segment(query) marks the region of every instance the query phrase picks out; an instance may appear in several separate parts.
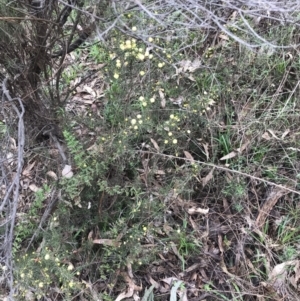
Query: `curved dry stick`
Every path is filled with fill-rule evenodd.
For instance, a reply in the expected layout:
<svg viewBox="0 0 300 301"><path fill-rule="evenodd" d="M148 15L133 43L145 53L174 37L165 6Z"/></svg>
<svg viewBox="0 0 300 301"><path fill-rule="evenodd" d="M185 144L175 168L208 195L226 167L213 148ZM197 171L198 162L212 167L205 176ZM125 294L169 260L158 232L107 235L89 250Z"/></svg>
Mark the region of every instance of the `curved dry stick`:
<svg viewBox="0 0 300 301"><path fill-rule="evenodd" d="M216 165L216 164L199 161L193 159L189 159L184 157L180 157L176 156L157 153L149 151L145 151L139 150L141 151L137 151L137 153L147 154L151 154L160 156L174 159L178 159L190 162L196 164L208 166L214 168L232 173L236 174L267 184L271 186L277 187L279 189L290 192L300 195L300 192L288 187L278 184L274 183L274 182L257 177L240 171L234 170L231 169L223 166Z"/></svg>
<svg viewBox="0 0 300 301"><path fill-rule="evenodd" d="M17 164L14 176L6 192L0 208L0 212L5 216L5 235L1 237L2 243L0 249L1 252L0 263L5 266L4 276L5 274L5 284L9 290L9 300L14 300L14 293L13 260L12 253L14 229L19 199L20 178L23 167L23 158L25 139L25 131L23 119L25 111L23 104L20 98L12 98L7 88L7 77L2 84L2 102L5 101L9 103L16 114L18 118L18 135L17 158Z"/></svg>

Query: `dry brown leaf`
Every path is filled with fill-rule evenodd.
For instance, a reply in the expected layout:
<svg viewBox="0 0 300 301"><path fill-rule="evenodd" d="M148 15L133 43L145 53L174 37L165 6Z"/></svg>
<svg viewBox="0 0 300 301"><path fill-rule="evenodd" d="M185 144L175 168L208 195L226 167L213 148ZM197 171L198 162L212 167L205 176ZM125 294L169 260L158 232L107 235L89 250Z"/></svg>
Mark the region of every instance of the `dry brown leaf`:
<svg viewBox="0 0 300 301"><path fill-rule="evenodd" d="M159 287L159 291L161 294L165 294L170 292L170 288L168 284L164 283L161 283L163 284Z"/></svg>
<svg viewBox="0 0 300 301"><path fill-rule="evenodd" d="M133 288L134 291L140 291L142 290L142 286L137 286L134 282L129 276L129 275L124 272L123 274L122 272L122 275L124 279L125 280L129 287Z"/></svg>
<svg viewBox="0 0 300 301"><path fill-rule="evenodd" d="M180 96L176 98L169 98L169 99L172 103L172 104L176 105L181 106L184 100L183 96Z"/></svg>
<svg viewBox="0 0 300 301"><path fill-rule="evenodd" d="M130 262L127 263L127 268L128 276L131 278L135 277L133 275L132 269L132 266Z"/></svg>
<svg viewBox="0 0 300 301"><path fill-rule="evenodd" d="M135 292L133 295L133 300L136 301L140 301L141 299L137 293Z"/></svg>
<svg viewBox="0 0 300 301"><path fill-rule="evenodd" d="M251 102L247 102L242 108L242 110L238 110L237 113L237 115L239 122L242 122L242 120L252 118L253 110L253 106L254 106Z"/></svg>
<svg viewBox="0 0 300 301"><path fill-rule="evenodd" d="M178 63L180 67L181 68L176 68L176 72L175 76L183 72L186 72L191 62L190 60L183 60Z"/></svg>
<svg viewBox="0 0 300 301"><path fill-rule="evenodd" d="M91 145L88 149L87 147L87 151L92 151L96 152L103 153L103 146L95 144Z"/></svg>
<svg viewBox="0 0 300 301"><path fill-rule="evenodd" d="M194 77L191 75L189 75L188 78L189 79L194 82L196 81Z"/></svg>
<svg viewBox="0 0 300 301"><path fill-rule="evenodd" d="M161 102L161 107L164 108L165 108L166 104L166 101L165 96L162 90L160 88L158 91L160 96Z"/></svg>
<svg viewBox="0 0 300 301"><path fill-rule="evenodd" d="M218 234L218 246L221 253L224 254L223 240L222 235Z"/></svg>
<svg viewBox="0 0 300 301"><path fill-rule="evenodd" d="M248 139L241 147L237 149L238 154L239 153L242 153L248 146L250 143L250 142Z"/></svg>
<svg viewBox="0 0 300 301"><path fill-rule="evenodd" d="M177 291L178 296L179 294L180 301L188 301L187 292L187 288L184 286L180 287ZM182 281L180 281L180 284L184 284L184 282Z"/></svg>
<svg viewBox="0 0 300 301"><path fill-rule="evenodd" d="M88 241L92 242L93 240L94 232L92 229L89 233L87 239L88 237Z"/></svg>
<svg viewBox="0 0 300 301"><path fill-rule="evenodd" d="M30 190L34 192L36 192L41 188L39 188L34 184L30 184L29 187Z"/></svg>
<svg viewBox="0 0 300 301"><path fill-rule="evenodd" d="M99 299L99 297L95 288L93 284L90 282L84 281L83 279L81 280L84 285L85 283L85 287L88 288L91 294L91 298L92 296L91 300L96 300L98 301Z"/></svg>
<svg viewBox="0 0 300 301"><path fill-rule="evenodd" d="M295 265L293 270L294 272L289 278L290 282L294 287L295 289L299 289L299 284L298 286L300 279L300 260L297 260L297 263Z"/></svg>
<svg viewBox="0 0 300 301"><path fill-rule="evenodd" d="M119 301L133 296L134 291L132 287L129 287L127 292L124 292L118 295L118 296L115 300L115 301Z"/></svg>
<svg viewBox="0 0 300 301"><path fill-rule="evenodd" d="M7 163L11 165L13 164L15 160L14 159L14 154L12 152L8 152L6 155Z"/></svg>
<svg viewBox="0 0 300 301"><path fill-rule="evenodd" d="M152 285L157 289L160 287L159 283L154 280L150 275L149 277L149 281L151 284Z"/></svg>
<svg viewBox="0 0 300 301"><path fill-rule="evenodd" d="M169 277L161 280L168 285L171 290L170 300L176 300L176 294L178 294L180 298L181 301L188 301L187 296L187 288L186 290L185 286L180 286L185 282L175 277Z"/></svg>
<svg viewBox="0 0 300 301"><path fill-rule="evenodd" d="M169 233L174 231L174 230L166 221L163 226L163 227L164 232L168 235L171 234Z"/></svg>
<svg viewBox="0 0 300 301"><path fill-rule="evenodd" d="M86 104L92 105L94 103L94 99L92 98L93 99L90 98L86 99L85 97L83 103Z"/></svg>
<svg viewBox="0 0 300 301"><path fill-rule="evenodd" d="M280 138L278 138L275 134L273 130L269 129L267 130L272 136L272 137L276 139L276 140L280 140Z"/></svg>
<svg viewBox="0 0 300 301"><path fill-rule="evenodd" d="M222 198L224 211L222 212L225 213L231 214L231 212L230 207L226 198L224 198L226 197Z"/></svg>
<svg viewBox="0 0 300 301"><path fill-rule="evenodd" d="M214 168L203 178L201 178L202 185L204 188L207 184L213 177Z"/></svg>
<svg viewBox="0 0 300 301"><path fill-rule="evenodd" d="M173 251L176 256L184 263L185 261L184 259L179 252L175 244L176 243L171 242L170 244Z"/></svg>
<svg viewBox="0 0 300 301"><path fill-rule="evenodd" d="M56 181L58 178L58 177L55 172L51 171L48 171L46 174L51 178Z"/></svg>
<svg viewBox="0 0 300 301"><path fill-rule="evenodd" d="M209 155L208 144L206 143L204 144L202 144L204 148L207 161L208 159L209 161L210 156Z"/></svg>
<svg viewBox="0 0 300 301"><path fill-rule="evenodd" d="M278 264L276 265L271 272L268 278L268 282L276 291L280 289L284 284L286 280L287 272L288 271L290 266L294 266L298 263L299 265L299 261L297 260L294 260L285 262Z"/></svg>
<svg viewBox="0 0 300 301"><path fill-rule="evenodd" d="M256 220L256 224L258 228L259 228L263 227L264 223L270 212L277 202L279 198L286 194L287 193L286 190L279 187L273 187L266 200L259 212L258 216Z"/></svg>
<svg viewBox="0 0 300 301"><path fill-rule="evenodd" d="M27 176L27 177L30 176L30 172L36 163L36 161L34 161L34 162L28 165L27 166L24 170L23 169L22 175Z"/></svg>
<svg viewBox="0 0 300 301"><path fill-rule="evenodd" d="M143 158L142 163L144 170L144 172L147 176L147 174L150 170L149 165L149 159L144 159Z"/></svg>
<svg viewBox="0 0 300 301"><path fill-rule="evenodd" d="M73 199L73 203L74 201L75 206L79 206L77 207L82 208L81 202L81 198L78 194L78 196L75 196Z"/></svg>
<svg viewBox="0 0 300 301"><path fill-rule="evenodd" d="M235 151L234 151L230 152L230 153L226 155L219 159L222 160L227 160L235 157L237 154Z"/></svg>
<svg viewBox="0 0 300 301"><path fill-rule="evenodd" d="M228 36L224 34L220 34L219 37L220 39L227 40L228 42L229 38Z"/></svg>
<svg viewBox="0 0 300 301"><path fill-rule="evenodd" d="M232 22L236 20L237 15L238 11L236 10L234 11L233 11L231 15L230 15L228 20L232 21ZM230 26L229 22L227 22L227 26L228 24Z"/></svg>
<svg viewBox="0 0 300 301"><path fill-rule="evenodd" d="M195 161L193 157L188 151L184 151L184 154L186 158L190 160L190 162L194 162Z"/></svg>
<svg viewBox="0 0 300 301"><path fill-rule="evenodd" d="M198 268L201 264L200 263L196 263L194 264L188 268L185 269L184 272L179 273L179 277L183 277L188 273L189 273Z"/></svg>
<svg viewBox="0 0 300 301"><path fill-rule="evenodd" d="M81 103L82 99L81 95L82 94L78 93L72 97L72 102Z"/></svg>
<svg viewBox="0 0 300 301"><path fill-rule="evenodd" d="M96 97L96 94L94 90L90 87L86 85L84 85L83 90L85 92L90 94L94 97Z"/></svg>
<svg viewBox="0 0 300 301"><path fill-rule="evenodd" d="M187 71L192 73L198 69L200 68L201 64L201 60L198 58L196 58L193 62L189 60L183 60L179 62L180 68L177 69L176 75L177 75L183 72L184 74Z"/></svg>
<svg viewBox="0 0 300 301"><path fill-rule="evenodd" d="M266 132L262 135L262 139L263 138L268 141L271 139L271 138L268 132Z"/></svg>
<svg viewBox="0 0 300 301"><path fill-rule="evenodd" d="M169 278L165 278L160 281L162 281L166 283L170 286L175 282L180 280L179 279L175 277L167 277Z"/></svg>
<svg viewBox="0 0 300 301"><path fill-rule="evenodd" d="M68 178L72 178L73 176L72 168L71 165L65 165L62 171L62 177Z"/></svg>
<svg viewBox="0 0 300 301"><path fill-rule="evenodd" d="M290 130L289 129L287 130L282 134L281 138L282 140L289 134Z"/></svg>
<svg viewBox="0 0 300 301"><path fill-rule="evenodd" d="M160 152L160 149L157 143L154 139L150 138L150 140L152 143L155 149L159 152Z"/></svg>
<svg viewBox="0 0 300 301"><path fill-rule="evenodd" d="M197 225L191 217L190 215L189 220L190 222L194 231L198 232L199 231L199 227Z"/></svg>
<svg viewBox="0 0 300 301"><path fill-rule="evenodd" d="M189 72L193 72L200 68L201 64L201 60L198 58L196 58L190 65L188 69Z"/></svg>
<svg viewBox="0 0 300 301"><path fill-rule="evenodd" d="M35 301L36 299L33 292L28 289L28 290L25 291L24 297L25 301ZM9 299L5 297L3 300L4 301L8 301Z"/></svg>
<svg viewBox="0 0 300 301"><path fill-rule="evenodd" d="M110 246L118 247L120 246L120 242L118 240L110 239L96 239L92 241L94 242L92 243L96 244L100 244Z"/></svg>
<svg viewBox="0 0 300 301"><path fill-rule="evenodd" d="M165 175L165 172L162 170L156 170L154 173L157 175Z"/></svg>
<svg viewBox="0 0 300 301"><path fill-rule="evenodd" d="M16 140L14 138L10 137L9 139L10 143L10 149L12 150L16 150L17 148Z"/></svg>
<svg viewBox="0 0 300 301"><path fill-rule="evenodd" d="M190 215L196 214L201 213L199 214L203 214L205 215L209 213L209 209L205 209L198 207L199 208L193 207L192 207L187 210Z"/></svg>

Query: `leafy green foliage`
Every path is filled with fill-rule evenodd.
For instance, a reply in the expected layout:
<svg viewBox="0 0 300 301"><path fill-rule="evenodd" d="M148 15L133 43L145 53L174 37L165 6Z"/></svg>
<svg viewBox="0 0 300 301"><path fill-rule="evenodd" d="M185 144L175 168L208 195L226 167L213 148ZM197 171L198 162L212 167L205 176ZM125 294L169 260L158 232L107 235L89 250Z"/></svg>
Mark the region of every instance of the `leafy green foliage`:
<svg viewBox="0 0 300 301"><path fill-rule="evenodd" d="M46 184L35 193L35 198L30 207L28 211L22 218L18 224L15 229L15 237L13 246L14 252L18 251L22 248L22 244L24 240L30 238L33 234L36 229L39 223L40 210L43 208L44 202L48 195L50 191L50 187Z"/></svg>

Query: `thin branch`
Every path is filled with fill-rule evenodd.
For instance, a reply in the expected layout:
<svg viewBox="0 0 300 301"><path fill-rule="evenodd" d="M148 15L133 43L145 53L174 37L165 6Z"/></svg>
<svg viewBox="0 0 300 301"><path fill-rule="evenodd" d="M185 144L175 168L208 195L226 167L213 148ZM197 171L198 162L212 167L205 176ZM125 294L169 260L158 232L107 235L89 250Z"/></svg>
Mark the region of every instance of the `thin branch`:
<svg viewBox="0 0 300 301"><path fill-rule="evenodd" d="M184 157L181 157L159 153L149 151L145 151L139 150L141 151L137 151L137 153L148 154L150 154L158 156L165 157L173 159L178 159L193 163L210 167L239 175L245 177L267 184L271 186L277 187L281 189L283 189L289 192L296 193L294 194L300 195L300 192L291 188L275 183L271 181L267 180L239 171L228 168L227 167L201 161L189 159Z"/></svg>
<svg viewBox="0 0 300 301"><path fill-rule="evenodd" d="M0 211L5 217L5 235L1 237L2 241L0 249L2 257L0 261L5 264L5 268L6 284L9 289L9 299L14 301L14 293L13 260L12 253L14 230L19 199L20 182L20 178L23 167L23 158L25 139L25 131L23 118L25 111L23 104L20 98L12 98L7 87L7 77L2 84L2 106L7 101L17 116L18 120L18 137L17 156L16 169L14 173L14 176L6 191L3 201L0 207Z"/></svg>

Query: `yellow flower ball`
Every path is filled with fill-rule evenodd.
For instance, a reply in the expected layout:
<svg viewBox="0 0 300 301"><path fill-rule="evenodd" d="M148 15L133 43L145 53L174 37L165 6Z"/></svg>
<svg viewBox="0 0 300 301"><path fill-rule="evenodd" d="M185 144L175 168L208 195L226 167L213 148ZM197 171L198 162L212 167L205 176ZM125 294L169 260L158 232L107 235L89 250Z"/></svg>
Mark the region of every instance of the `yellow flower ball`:
<svg viewBox="0 0 300 301"><path fill-rule="evenodd" d="M140 52L137 56L138 59L140 60L144 60L145 58L145 56L141 53Z"/></svg>
<svg viewBox="0 0 300 301"><path fill-rule="evenodd" d="M212 105L216 103L215 102L213 99L209 99L208 105Z"/></svg>

